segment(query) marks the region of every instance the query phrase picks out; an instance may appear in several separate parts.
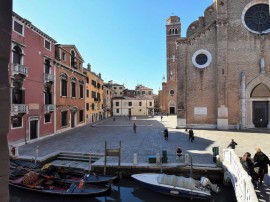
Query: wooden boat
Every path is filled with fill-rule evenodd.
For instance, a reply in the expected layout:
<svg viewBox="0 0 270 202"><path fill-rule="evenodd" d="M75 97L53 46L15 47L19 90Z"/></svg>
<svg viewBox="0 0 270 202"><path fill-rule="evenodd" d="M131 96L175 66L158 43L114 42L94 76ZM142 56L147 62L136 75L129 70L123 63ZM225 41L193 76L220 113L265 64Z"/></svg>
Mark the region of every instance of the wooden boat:
<svg viewBox="0 0 270 202"><path fill-rule="evenodd" d="M72 182L73 181L78 181L82 180L86 183L95 184L106 184L110 182L111 183L118 183L119 181L119 176L117 175L101 175L94 173L96 172L88 173L83 172L85 171L80 171L75 169L67 168L59 168L58 166L56 173L56 177L60 178L60 179Z"/></svg>
<svg viewBox="0 0 270 202"><path fill-rule="evenodd" d="M38 168L34 168L22 167L21 164L17 167L13 164L12 169L11 167L10 177L11 179L18 176L19 175L24 175L30 171L34 171L40 174L41 175L57 179L63 180L69 182L73 182L82 180L86 183L93 184L100 184L117 183L119 182L119 176L117 175L99 175L93 172L92 173L88 173L82 170L76 169L74 168L58 167L51 165L45 165L41 168L37 169Z"/></svg>
<svg viewBox="0 0 270 202"><path fill-rule="evenodd" d="M154 191L164 194L175 196L192 198L203 199L209 199L211 196L211 190L216 191L214 192L219 192L219 188L215 185L210 182L207 178L203 177L202 177L200 181L199 180L195 180L192 178L188 178L181 176L170 175L162 174L148 173L144 173L146 174L136 174L132 175L132 179L133 178L144 185L144 186L153 190Z"/></svg>
<svg viewBox="0 0 270 202"><path fill-rule="evenodd" d="M41 176L36 173L32 172L30 172L24 176L20 176L16 179L12 180L9 181L9 186L21 189L27 191L35 192L39 193L56 195L75 196L83 196L92 197L103 196L107 196L111 194L111 185L96 185L83 183L82 181L73 182L69 182L55 179L48 179L44 177L39 177ZM28 175L28 178L26 178L26 175Z"/></svg>

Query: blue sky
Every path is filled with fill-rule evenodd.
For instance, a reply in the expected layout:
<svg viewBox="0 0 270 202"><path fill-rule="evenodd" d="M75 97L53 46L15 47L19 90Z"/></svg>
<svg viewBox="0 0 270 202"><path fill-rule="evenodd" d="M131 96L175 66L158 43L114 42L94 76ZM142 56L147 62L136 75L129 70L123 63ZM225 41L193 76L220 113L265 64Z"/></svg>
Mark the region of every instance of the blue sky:
<svg viewBox="0 0 270 202"><path fill-rule="evenodd" d="M182 27L181 37L185 37L187 27L200 16L203 16L204 10L213 3L213 0L75 0L13 0L13 10L24 18L28 19L33 24L61 44L74 44L77 48L84 59L84 66L90 63L94 72L101 73L102 77L105 82L112 80L116 83L124 84L126 88L134 89L137 84L141 84L154 89L154 93L158 93L158 89L161 88L162 76L166 74L166 38L165 31L166 19L172 15L180 16Z"/></svg>

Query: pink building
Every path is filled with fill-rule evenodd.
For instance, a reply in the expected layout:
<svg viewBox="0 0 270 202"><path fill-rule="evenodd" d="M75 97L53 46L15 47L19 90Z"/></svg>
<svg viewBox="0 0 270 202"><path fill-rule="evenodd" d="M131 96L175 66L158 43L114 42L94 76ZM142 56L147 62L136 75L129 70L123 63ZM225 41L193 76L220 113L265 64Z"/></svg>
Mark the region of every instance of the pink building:
<svg viewBox="0 0 270 202"><path fill-rule="evenodd" d="M55 76L53 63L55 50L55 45L56 41L36 27L27 20L14 13L13 14L12 39L10 61L9 69L10 75L11 106L10 129L8 136L9 144L27 141L43 137L54 133L54 118L55 108L53 96L54 94Z"/></svg>

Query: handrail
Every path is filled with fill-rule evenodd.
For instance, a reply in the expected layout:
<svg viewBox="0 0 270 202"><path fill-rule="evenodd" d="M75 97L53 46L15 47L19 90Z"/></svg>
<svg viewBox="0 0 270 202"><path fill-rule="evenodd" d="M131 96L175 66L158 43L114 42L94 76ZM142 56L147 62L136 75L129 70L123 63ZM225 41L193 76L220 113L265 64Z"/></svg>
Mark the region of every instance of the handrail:
<svg viewBox="0 0 270 202"><path fill-rule="evenodd" d="M239 158L236 154L233 149L224 149L223 152L223 164L225 168L227 171L225 172L229 172L230 178L235 191L236 197L238 202L258 202L258 199L255 192L254 187L252 183L251 178L243 168L243 167L240 162Z"/></svg>

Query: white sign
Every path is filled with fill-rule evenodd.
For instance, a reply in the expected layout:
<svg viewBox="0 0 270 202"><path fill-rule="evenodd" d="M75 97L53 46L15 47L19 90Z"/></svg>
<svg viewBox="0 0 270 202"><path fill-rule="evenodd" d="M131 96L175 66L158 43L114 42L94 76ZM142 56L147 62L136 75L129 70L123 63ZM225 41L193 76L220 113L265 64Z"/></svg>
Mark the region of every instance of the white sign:
<svg viewBox="0 0 270 202"><path fill-rule="evenodd" d="M194 110L194 114L197 115L207 115L207 107L195 107Z"/></svg>

